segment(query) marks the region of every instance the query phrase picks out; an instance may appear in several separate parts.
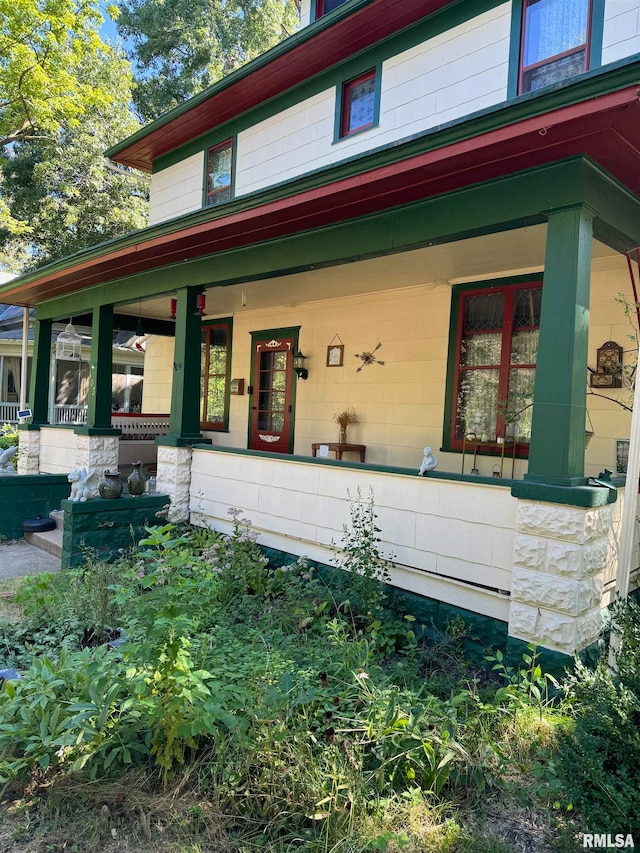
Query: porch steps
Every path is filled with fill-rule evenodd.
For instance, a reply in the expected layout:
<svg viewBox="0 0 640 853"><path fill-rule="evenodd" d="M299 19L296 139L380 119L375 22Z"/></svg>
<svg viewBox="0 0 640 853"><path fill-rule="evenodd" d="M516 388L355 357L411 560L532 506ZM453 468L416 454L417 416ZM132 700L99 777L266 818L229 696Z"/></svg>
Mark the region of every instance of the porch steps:
<svg viewBox="0 0 640 853"><path fill-rule="evenodd" d="M56 521L56 528L50 531L25 533L24 538L29 544L58 558L62 557L63 537L63 529L64 513L61 511L52 511L49 516Z"/></svg>

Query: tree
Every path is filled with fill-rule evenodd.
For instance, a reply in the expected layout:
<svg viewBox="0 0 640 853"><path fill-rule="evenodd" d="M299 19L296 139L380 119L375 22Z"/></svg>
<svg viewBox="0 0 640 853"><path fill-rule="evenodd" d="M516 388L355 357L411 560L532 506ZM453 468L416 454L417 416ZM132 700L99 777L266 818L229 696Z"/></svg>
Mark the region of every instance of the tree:
<svg viewBox="0 0 640 853"><path fill-rule="evenodd" d="M174 0L160 4L154 0L119 0L118 30L121 36L133 43L134 49L129 55L135 66L134 102L143 121L152 120L258 55L292 33L299 24L298 0Z"/></svg>
<svg viewBox="0 0 640 853"><path fill-rule="evenodd" d="M103 104L110 99L98 80L87 79L85 72L88 62L99 56L109 62L111 48L100 40L98 31L102 18L98 10L98 0L0 0L0 148L9 144L30 139L54 137L63 126L69 127L79 120L87 108Z"/></svg>
<svg viewBox="0 0 640 853"><path fill-rule="evenodd" d="M86 84L106 96L85 104L82 115L60 126L54 137L45 136L13 143L0 160L0 202L3 198L13 226L0 222L0 262L16 270L32 269L80 250L144 226L148 209L148 187L144 177L132 172L117 171L103 158L103 151L140 127L129 108L131 93L131 73L129 63L116 51L111 51L108 64L98 55L87 62L81 73Z"/></svg>

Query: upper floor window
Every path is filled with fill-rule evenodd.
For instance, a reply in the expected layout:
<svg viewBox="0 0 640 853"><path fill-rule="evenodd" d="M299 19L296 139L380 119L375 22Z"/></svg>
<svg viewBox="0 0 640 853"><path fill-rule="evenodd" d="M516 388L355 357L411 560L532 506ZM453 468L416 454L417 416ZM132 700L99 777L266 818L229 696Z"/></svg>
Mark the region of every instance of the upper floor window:
<svg viewBox="0 0 640 853"><path fill-rule="evenodd" d="M229 200L232 196L233 140L228 140L209 149L207 156L206 181L206 206L213 206Z"/></svg>
<svg viewBox="0 0 640 853"><path fill-rule="evenodd" d="M340 118L338 137L343 138L375 126L378 121L379 106L378 77L375 67L356 78L344 83L342 87L340 108L339 112Z"/></svg>
<svg viewBox="0 0 640 853"><path fill-rule="evenodd" d="M331 12L335 9L345 4L348 0L315 0L315 18L317 19Z"/></svg>
<svg viewBox="0 0 640 853"><path fill-rule="evenodd" d="M451 447L461 447L464 436L473 433L480 441L495 442L499 436L515 439L519 452L526 452L530 441L532 406L539 333L542 287L538 282L521 285L496 286L486 289L460 289L458 296L458 323L456 349L457 353L451 440Z"/></svg>
<svg viewBox="0 0 640 853"><path fill-rule="evenodd" d="M221 321L217 323L203 325L201 347L201 427L207 430L224 430L228 428L228 417L230 390L231 321Z"/></svg>
<svg viewBox="0 0 640 853"><path fill-rule="evenodd" d="M588 70L591 8L591 0L524 0L519 92L523 93L537 90L559 82Z"/></svg>

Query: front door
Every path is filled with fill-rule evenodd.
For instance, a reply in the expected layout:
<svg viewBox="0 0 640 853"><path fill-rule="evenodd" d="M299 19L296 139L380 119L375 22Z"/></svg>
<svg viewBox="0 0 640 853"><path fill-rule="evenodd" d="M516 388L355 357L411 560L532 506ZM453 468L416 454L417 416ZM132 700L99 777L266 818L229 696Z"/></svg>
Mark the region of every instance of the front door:
<svg viewBox="0 0 640 853"><path fill-rule="evenodd" d="M291 338L272 337L263 339L254 339L251 411L250 448L289 454L292 450L292 399L293 371L292 366L295 341Z"/></svg>

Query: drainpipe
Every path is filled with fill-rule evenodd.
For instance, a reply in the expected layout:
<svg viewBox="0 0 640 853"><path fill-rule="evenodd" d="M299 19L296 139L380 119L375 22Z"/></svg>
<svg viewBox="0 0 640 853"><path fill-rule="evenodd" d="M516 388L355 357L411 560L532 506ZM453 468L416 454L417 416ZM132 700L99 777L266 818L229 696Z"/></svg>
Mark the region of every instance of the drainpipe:
<svg viewBox="0 0 640 853"><path fill-rule="evenodd" d="M20 397L20 410L26 409L28 402L28 390L27 386L28 368L28 346L29 324L29 309L27 305L23 309L22 343L21 362ZM25 419L21 417L20 422L24 423Z"/></svg>

